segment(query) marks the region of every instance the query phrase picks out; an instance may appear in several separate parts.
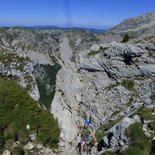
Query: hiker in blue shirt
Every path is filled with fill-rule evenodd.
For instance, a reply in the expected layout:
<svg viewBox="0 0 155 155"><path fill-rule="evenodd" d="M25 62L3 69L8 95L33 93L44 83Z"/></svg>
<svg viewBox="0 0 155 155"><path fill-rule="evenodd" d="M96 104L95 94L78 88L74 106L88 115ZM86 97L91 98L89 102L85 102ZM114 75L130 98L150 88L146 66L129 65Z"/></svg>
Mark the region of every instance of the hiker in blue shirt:
<svg viewBox="0 0 155 155"><path fill-rule="evenodd" d="M93 137L94 143L94 145L97 146L97 140L96 140L94 127L92 126L88 120L87 115L86 118L87 120L84 121L84 126L81 127L81 135L80 150L80 155L82 155L82 153L83 153L85 149L84 149L87 145L87 143L88 145Z"/></svg>

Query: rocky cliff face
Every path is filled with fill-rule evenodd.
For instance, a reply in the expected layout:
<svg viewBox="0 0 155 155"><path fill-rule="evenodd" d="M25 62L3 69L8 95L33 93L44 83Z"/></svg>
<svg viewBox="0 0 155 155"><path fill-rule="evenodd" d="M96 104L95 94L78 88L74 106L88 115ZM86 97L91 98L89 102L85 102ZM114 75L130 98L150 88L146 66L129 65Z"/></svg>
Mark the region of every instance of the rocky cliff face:
<svg viewBox="0 0 155 155"><path fill-rule="evenodd" d="M61 133L60 134L59 148L56 153L60 155L66 154L75 155L79 153L77 147L80 140L78 126L83 124L84 119L83 114L87 111L91 114L92 120L92 124L95 128L99 145L96 152L103 153L106 151L121 151L128 147L132 143L132 139L126 134L126 129L131 125L135 123L147 124L142 121L143 117L141 110L138 114L136 112L144 108L153 108L155 104L154 100L155 86L155 47L154 36L147 36L133 39L126 43L112 42L101 37L85 31L31 31L20 29L9 29L0 31L0 35L1 67L1 75L16 77L15 80L25 88L31 86L28 91L31 96L37 100L41 100L58 121ZM97 154L93 147L90 152L94 155ZM152 13L149 17L147 14L145 18L151 17L151 20L154 16ZM26 75L29 75L28 81L24 80ZM155 136L154 133L150 132L151 138ZM46 105L47 99L51 106ZM54 65L60 66L56 70ZM144 129L146 133L150 129ZM134 22L135 19L130 20ZM126 27L126 32L128 31Z"/></svg>
<svg viewBox="0 0 155 155"><path fill-rule="evenodd" d="M113 42L112 44L102 43L94 44L86 50L74 54L74 62L71 58L74 52L74 48L71 50L68 43L68 39L65 37L61 45L60 44L61 53L65 51L66 56L60 54L63 61L62 67L57 75L56 93L51 106L53 114L58 118L62 133L60 140L60 145L63 153L78 154L76 149L75 149L78 144L78 132L77 127L79 124L83 124L83 113L86 111L90 111L92 118L92 123L97 130L101 124L105 124L111 121L118 121L125 117L127 121L129 116L133 114L139 109L143 107L148 107L154 105L154 101L150 98L154 91L154 53L154 43L139 44L137 45L133 43L127 44ZM129 145L130 144L130 140L125 141L126 137L125 130L128 126L135 122L140 122L137 120L131 119L131 124L129 119L126 124L121 126L123 130L117 131L115 127L108 132L114 131L119 136L118 131L122 136L122 142L124 137L124 143L121 146L115 139L118 137L115 137L110 140L113 144L109 145L108 139L104 142L109 146L103 148L105 149L119 150ZM150 56L150 50L147 49L148 45L151 50L152 55ZM103 152L102 149L99 151Z"/></svg>

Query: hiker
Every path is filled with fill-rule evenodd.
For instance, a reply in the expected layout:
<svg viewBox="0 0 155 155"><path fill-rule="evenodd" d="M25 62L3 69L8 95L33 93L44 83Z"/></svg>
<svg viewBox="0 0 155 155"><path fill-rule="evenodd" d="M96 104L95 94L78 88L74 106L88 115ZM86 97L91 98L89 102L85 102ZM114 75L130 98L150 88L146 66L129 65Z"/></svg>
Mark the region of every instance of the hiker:
<svg viewBox="0 0 155 155"><path fill-rule="evenodd" d="M80 149L80 155L82 155L83 152L85 147L88 145L86 144L89 144L91 140L91 136L92 137L94 141L94 145L97 146L97 141L95 135L94 128L90 123L88 120L88 119L84 121L84 125L85 126L81 127L81 132L80 130L81 134L81 138ZM86 118L88 118L87 116Z"/></svg>

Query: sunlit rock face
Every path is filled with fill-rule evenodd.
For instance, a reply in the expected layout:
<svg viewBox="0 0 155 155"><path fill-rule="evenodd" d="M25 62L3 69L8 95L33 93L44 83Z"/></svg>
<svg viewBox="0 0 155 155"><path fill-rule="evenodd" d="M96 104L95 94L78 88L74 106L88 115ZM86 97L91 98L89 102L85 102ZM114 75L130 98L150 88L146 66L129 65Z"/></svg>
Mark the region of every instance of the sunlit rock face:
<svg viewBox="0 0 155 155"><path fill-rule="evenodd" d="M89 112L91 116L91 122L97 132L102 125L118 120L116 123L107 130L114 134L109 140L106 135L100 138L106 144L106 148L102 146L98 152L102 152L107 150L107 148L116 151L126 148L130 144L130 140L124 132L127 127L132 124L139 121L138 116L130 117L133 114L139 109L145 107L150 107L155 104L151 97L155 90L155 67L154 69L155 63L155 47L154 36L147 35L131 39L126 43L120 43L122 38L120 34L104 34L105 36L94 34L87 31L29 31L22 29L6 29L0 33L0 50L1 54L0 59L0 74L9 78L14 77L19 84L28 91L28 92L35 100L39 100L45 104L45 108L51 111L59 123L60 133L59 147L56 153L62 155L66 154L74 155L79 154L77 146L80 141L78 126L83 125L84 119L84 113ZM52 151L45 148L40 144L39 146L40 150L45 151L49 154L54 154ZM34 144L30 143L24 147L28 148L32 147ZM119 142L116 140L120 135L123 140ZM154 18L153 14L145 18ZM5 153L9 152L11 150L6 150ZM47 100L48 100L48 107L46 104Z"/></svg>

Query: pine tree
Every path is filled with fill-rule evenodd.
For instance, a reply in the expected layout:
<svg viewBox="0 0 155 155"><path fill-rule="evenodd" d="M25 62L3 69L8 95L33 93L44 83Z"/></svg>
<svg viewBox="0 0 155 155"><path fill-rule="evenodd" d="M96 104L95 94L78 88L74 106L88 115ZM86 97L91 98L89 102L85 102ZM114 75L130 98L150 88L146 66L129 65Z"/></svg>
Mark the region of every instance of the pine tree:
<svg viewBox="0 0 155 155"><path fill-rule="evenodd" d="M122 42L123 43L130 41L129 40L129 36L130 35L126 34L123 39Z"/></svg>

